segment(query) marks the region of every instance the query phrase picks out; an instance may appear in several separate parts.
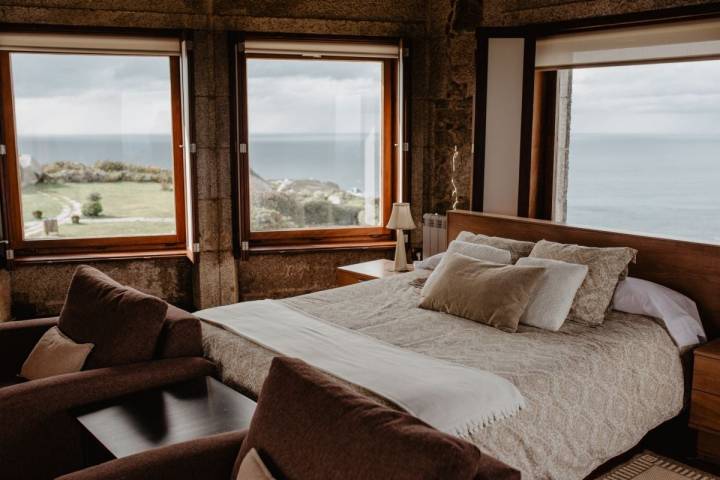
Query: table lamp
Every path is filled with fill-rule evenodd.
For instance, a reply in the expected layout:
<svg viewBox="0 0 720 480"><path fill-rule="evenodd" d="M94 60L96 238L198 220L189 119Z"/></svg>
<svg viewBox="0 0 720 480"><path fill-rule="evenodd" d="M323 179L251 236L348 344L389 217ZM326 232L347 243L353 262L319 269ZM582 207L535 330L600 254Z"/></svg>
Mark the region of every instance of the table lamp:
<svg viewBox="0 0 720 480"><path fill-rule="evenodd" d="M404 233L403 230L412 229L416 228L412 218L409 203L394 203L391 215L386 228L396 230L397 241L395 255L393 271L400 272L409 271L407 263Z"/></svg>

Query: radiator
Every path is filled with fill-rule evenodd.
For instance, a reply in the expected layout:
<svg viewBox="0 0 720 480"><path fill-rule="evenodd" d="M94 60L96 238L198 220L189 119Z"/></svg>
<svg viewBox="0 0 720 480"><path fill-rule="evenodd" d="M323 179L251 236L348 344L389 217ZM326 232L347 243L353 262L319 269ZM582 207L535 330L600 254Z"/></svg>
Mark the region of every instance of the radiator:
<svg viewBox="0 0 720 480"><path fill-rule="evenodd" d="M423 258L427 258L438 253L444 252L447 247L447 217L439 214L423 214Z"/></svg>

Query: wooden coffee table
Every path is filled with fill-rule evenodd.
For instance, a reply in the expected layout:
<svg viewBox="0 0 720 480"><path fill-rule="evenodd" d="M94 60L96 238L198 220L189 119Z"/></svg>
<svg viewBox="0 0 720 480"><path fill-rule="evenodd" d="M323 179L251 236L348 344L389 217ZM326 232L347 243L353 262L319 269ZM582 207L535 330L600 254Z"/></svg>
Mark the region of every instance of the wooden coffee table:
<svg viewBox="0 0 720 480"><path fill-rule="evenodd" d="M77 420L98 444L92 447L97 452L98 446L115 458L120 458L156 448L216 434L248 428L257 403L211 377L205 377L157 389L145 391L87 407L75 412Z"/></svg>

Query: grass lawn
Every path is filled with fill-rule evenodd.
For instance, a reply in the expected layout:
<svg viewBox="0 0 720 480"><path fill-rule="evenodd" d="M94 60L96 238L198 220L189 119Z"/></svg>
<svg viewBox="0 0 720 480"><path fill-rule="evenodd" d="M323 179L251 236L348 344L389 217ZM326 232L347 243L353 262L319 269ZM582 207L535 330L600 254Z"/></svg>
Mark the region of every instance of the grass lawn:
<svg viewBox="0 0 720 480"><path fill-rule="evenodd" d="M65 207L71 208L71 204L68 200L84 204L91 193L101 194L102 214L96 219L119 219L131 217L140 217L174 219L174 192L162 190L160 183L142 182L112 182L110 183L86 183L40 184L23 187L22 195L23 219L25 223L36 221L31 212L41 209L44 219L57 217ZM125 222L119 221L112 223L93 223L93 218L81 217L81 224L62 223L59 228L61 237L71 238L76 237L120 236L133 235L152 235L174 233L175 229L174 222L133 221Z"/></svg>
<svg viewBox="0 0 720 480"><path fill-rule="evenodd" d="M23 212L25 221L32 220L32 211L39 208L43 210L44 218L52 217L58 214L62 207L62 200L48 197L58 195L82 203L86 202L89 195L96 192L102 195L103 217L151 217L174 218L174 191L163 191L159 183L123 182L112 182L110 183L77 183L55 184L37 184L23 189ZM26 204L35 206L26 210Z"/></svg>
<svg viewBox="0 0 720 480"><path fill-rule="evenodd" d="M160 222L128 222L106 223L90 223L81 221L81 224L64 224L59 226L59 233L58 238L80 238L101 237L124 236L149 235L166 235L175 233L175 227L174 223Z"/></svg>
<svg viewBox="0 0 720 480"><path fill-rule="evenodd" d="M23 187L22 198L23 216L24 222L35 220L31 213L39 209L43 214L43 218L51 218L56 216L61 212L63 204L53 197L44 192L44 188L39 188L35 185Z"/></svg>

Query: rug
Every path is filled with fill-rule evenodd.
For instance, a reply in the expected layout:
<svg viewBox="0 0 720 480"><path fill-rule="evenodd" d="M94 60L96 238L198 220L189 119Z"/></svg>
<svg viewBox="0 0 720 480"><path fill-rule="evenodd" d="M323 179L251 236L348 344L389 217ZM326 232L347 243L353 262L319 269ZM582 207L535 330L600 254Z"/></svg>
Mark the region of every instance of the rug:
<svg viewBox="0 0 720 480"><path fill-rule="evenodd" d="M689 479L696 480L720 480L720 478L667 458L660 456L648 451L646 451L601 477L599 480L685 480Z"/></svg>

